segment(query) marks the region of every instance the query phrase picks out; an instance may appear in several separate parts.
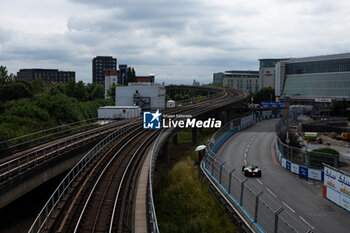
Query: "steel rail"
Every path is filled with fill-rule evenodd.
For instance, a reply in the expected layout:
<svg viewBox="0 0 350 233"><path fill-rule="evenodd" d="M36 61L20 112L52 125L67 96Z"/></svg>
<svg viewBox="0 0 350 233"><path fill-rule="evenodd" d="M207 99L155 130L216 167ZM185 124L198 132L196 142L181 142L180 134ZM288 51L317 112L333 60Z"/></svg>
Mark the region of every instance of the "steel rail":
<svg viewBox="0 0 350 233"><path fill-rule="evenodd" d="M120 191L121 193L122 186L124 182L125 177L128 171L131 164L136 156L144 145L145 144L149 142L147 140L159 132L154 132L156 133L151 134L148 138L144 140L142 144L139 146L135 152L127 165L126 169L125 169L120 182L118 186L118 190L114 199L113 211L112 212L110 224L109 229L109 233L112 233L113 227L113 222L115 215L116 208L119 197Z"/></svg>
<svg viewBox="0 0 350 233"><path fill-rule="evenodd" d="M75 227L74 232L75 233L77 232L80 225L81 221L86 209L87 205L88 205L95 190L105 172L109 167L112 162L113 162L115 158L125 147L129 145L129 143L133 141L139 135L144 132L142 131L140 132L139 132L126 142L110 159L108 163L106 164L104 168L101 172L98 178L95 182L94 185L91 190L82 210ZM132 156L134 157L136 153Z"/></svg>

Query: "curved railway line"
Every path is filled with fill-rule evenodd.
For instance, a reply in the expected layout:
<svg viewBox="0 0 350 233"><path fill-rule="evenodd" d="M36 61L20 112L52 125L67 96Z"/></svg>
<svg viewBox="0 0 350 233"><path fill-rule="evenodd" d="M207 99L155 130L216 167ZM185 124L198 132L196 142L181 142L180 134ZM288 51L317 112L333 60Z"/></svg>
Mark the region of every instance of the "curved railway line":
<svg viewBox="0 0 350 233"><path fill-rule="evenodd" d="M133 121L137 120L141 122L141 117L130 120L124 120L102 126L59 139L54 140L50 143L46 143L26 150L4 158L0 159L0 185L10 178L22 173L31 168L35 167L63 154L88 143L90 143L97 139L107 135L124 125ZM234 102L246 95L240 92L232 90L228 90L215 99L173 109L168 109L162 112L167 114L180 113L184 113L189 114L197 108L197 110L207 107L213 107L216 105L220 106L225 105L225 102L229 103ZM235 96L236 94L237 96L233 98L227 98ZM191 114L194 116L197 114Z"/></svg>
<svg viewBox="0 0 350 233"><path fill-rule="evenodd" d="M145 151L159 132L151 130L144 130L139 128L123 138L119 141L92 166L85 172L86 174L74 185L67 201L63 204L62 209L58 208L57 214L54 214L55 218L51 219L52 223L48 227L47 232L132 232L133 224L133 200L135 189L136 179L143 157Z"/></svg>
<svg viewBox="0 0 350 233"><path fill-rule="evenodd" d="M63 196L62 201L57 206L52 204L53 210L48 210L47 204L40 213L29 231L30 232L133 232L134 210L135 188L142 163L146 152L160 132L159 130L143 130L141 117L133 121L136 126L139 122L139 127L120 138L107 150L103 152L103 155L91 162L89 161L87 167ZM188 114L195 117L233 103L243 100L247 94L233 90L227 90L217 98L202 102L163 111L163 113L170 114ZM12 159L0 165L0 177L4 180L11 175L19 175L19 172L37 165L36 162L44 162L51 158L45 153L39 156L38 153L32 157L24 155ZM118 127L117 125L109 126L98 132L109 131L107 132L115 131ZM53 153L58 150L63 150L58 146L52 150ZM87 138L88 132L86 134L80 132ZM46 219L42 219L43 212Z"/></svg>

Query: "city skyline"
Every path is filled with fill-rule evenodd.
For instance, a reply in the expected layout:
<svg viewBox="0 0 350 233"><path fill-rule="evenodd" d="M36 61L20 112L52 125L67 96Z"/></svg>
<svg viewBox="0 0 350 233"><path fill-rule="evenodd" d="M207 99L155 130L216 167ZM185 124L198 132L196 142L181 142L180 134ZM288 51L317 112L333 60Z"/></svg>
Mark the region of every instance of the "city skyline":
<svg viewBox="0 0 350 233"><path fill-rule="evenodd" d="M15 74L19 69L32 68L47 68L76 71L77 81L92 82L91 59L97 56L112 56L122 63L134 67L139 76L154 72L157 77L157 82L175 83L192 83L194 78L202 83L211 83L213 73L231 69L258 70L260 58L299 57L349 52L350 44L347 40L348 36L350 3L343 1L283 1L269 0L256 2L238 1L222 1L214 3L210 1L122 1L111 1L55 0L48 2L16 0L3 5L3 13L0 17L2 24L0 28L0 64L6 66L10 72Z"/></svg>

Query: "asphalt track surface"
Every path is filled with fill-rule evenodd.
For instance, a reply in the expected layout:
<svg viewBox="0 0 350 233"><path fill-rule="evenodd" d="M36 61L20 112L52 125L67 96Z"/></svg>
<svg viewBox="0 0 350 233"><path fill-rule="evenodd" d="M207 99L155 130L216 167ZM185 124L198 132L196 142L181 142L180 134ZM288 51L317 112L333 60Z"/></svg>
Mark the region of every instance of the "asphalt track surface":
<svg viewBox="0 0 350 233"><path fill-rule="evenodd" d="M265 192L269 192L279 204L293 212L295 216L307 224L316 232L333 233L333 232L342 233L350 232L350 213L322 196L322 182L302 179L288 171L279 165L277 158L274 154L273 148L275 135L274 130L274 126L278 119L272 119L259 122L247 129L234 135L226 141L224 145L219 149L218 154L223 159L233 168L240 172L244 164L253 164L258 166L262 171L262 178L249 178L258 188Z"/></svg>

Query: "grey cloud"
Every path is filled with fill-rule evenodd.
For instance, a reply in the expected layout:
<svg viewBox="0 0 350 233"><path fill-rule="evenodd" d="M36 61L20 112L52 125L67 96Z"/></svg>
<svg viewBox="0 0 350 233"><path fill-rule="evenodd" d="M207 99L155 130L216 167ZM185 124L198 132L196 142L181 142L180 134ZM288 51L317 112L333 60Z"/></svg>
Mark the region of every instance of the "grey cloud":
<svg viewBox="0 0 350 233"><path fill-rule="evenodd" d="M1 27L0 28L0 47L1 45L1 44L6 42L10 40L13 35L13 32L9 30L6 30Z"/></svg>

